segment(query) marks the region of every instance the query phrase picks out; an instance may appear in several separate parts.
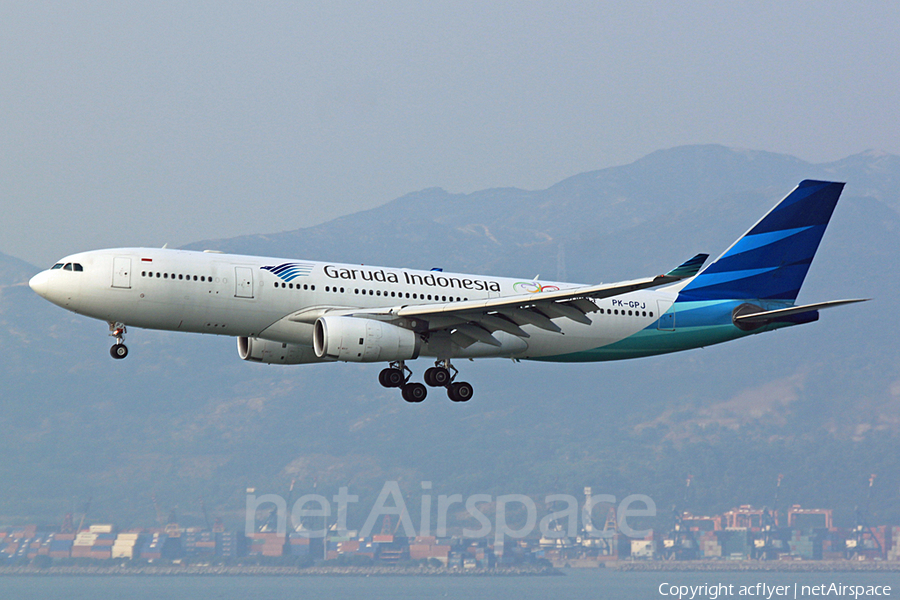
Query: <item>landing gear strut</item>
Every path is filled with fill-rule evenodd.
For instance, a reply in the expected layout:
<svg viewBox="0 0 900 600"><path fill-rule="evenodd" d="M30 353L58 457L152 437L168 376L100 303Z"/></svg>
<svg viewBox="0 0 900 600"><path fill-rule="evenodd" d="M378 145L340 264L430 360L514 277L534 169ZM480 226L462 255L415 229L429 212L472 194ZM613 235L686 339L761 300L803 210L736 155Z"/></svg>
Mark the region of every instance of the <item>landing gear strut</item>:
<svg viewBox="0 0 900 600"><path fill-rule="evenodd" d="M383 387L390 388L401 388L403 399L411 403L418 403L423 401L427 395L427 388L421 383L412 383L409 381L412 375L412 371L405 365L404 361L397 361L390 363L389 367L382 370L379 374L379 382Z"/></svg>
<svg viewBox="0 0 900 600"><path fill-rule="evenodd" d="M116 342L110 349L111 356L115 359L124 359L128 354L128 349L123 342L126 329L124 323L114 322L116 323L110 322L109 327L110 331L109 335L115 338Z"/></svg>
<svg viewBox="0 0 900 600"><path fill-rule="evenodd" d="M424 374L425 382L429 385L435 387L445 387L449 398L455 402L466 402L473 396L473 387L468 382L455 382L458 375L458 370L451 364L449 359L435 361L435 366L428 369Z"/></svg>

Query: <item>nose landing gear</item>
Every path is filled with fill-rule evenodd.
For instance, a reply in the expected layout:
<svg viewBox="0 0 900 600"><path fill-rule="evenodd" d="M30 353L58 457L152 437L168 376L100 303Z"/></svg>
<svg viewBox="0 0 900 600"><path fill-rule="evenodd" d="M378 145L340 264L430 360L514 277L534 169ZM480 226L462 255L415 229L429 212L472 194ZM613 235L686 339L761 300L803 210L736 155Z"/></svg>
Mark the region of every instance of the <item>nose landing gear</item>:
<svg viewBox="0 0 900 600"><path fill-rule="evenodd" d="M114 323L110 322L109 327L110 331L109 335L115 338L116 342L110 349L110 355L115 359L124 359L128 354L128 349L123 342L124 342L124 336L127 330L124 324L118 322Z"/></svg>

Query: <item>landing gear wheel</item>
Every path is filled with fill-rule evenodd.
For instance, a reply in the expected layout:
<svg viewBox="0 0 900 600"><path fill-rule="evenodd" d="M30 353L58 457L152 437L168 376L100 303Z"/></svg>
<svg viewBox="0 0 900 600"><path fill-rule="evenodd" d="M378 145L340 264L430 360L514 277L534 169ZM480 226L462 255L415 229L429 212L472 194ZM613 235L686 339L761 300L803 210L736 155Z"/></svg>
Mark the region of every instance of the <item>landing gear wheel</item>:
<svg viewBox="0 0 900 600"><path fill-rule="evenodd" d="M418 403L423 401L427 395L427 390L426 386L420 383L410 383L402 386L402 396L405 401L412 403Z"/></svg>
<svg viewBox="0 0 900 600"><path fill-rule="evenodd" d="M424 374L425 383L433 387L446 387L451 380L451 376L449 370L443 367L433 367L426 370Z"/></svg>
<svg viewBox="0 0 900 600"><path fill-rule="evenodd" d="M110 348L110 352L111 356L115 359L124 359L128 355L128 351L127 347L123 344L117 343Z"/></svg>
<svg viewBox="0 0 900 600"><path fill-rule="evenodd" d="M473 387L467 382L457 382L459 383L454 383L448 386L448 397L455 402L467 402L472 396L474 392Z"/></svg>
<svg viewBox="0 0 900 600"><path fill-rule="evenodd" d="M404 377L403 372L399 369L389 367L382 370L379 374L379 382L383 387L390 388L394 388L401 387L404 382Z"/></svg>

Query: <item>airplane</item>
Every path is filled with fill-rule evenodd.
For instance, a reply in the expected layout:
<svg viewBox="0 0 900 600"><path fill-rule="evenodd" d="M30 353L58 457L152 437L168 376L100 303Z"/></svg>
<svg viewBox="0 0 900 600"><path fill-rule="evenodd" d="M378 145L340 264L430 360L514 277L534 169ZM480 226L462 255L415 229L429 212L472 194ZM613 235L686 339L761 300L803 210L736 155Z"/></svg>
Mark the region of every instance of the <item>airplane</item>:
<svg viewBox="0 0 900 600"><path fill-rule="evenodd" d="M114 341L109 353L118 360L129 354L124 342L127 327L235 336L241 360L280 365L329 362L388 363L378 376L381 386L401 389L405 401L419 403L427 396L427 386L413 380L407 362L425 356L436 360L423 374L429 387L445 387L452 402L467 402L473 395L472 385L459 379L451 360L496 357L533 361L584 362L628 359L692 349L817 320L821 309L858 302L866 299L835 300L804 305L794 303L845 184L805 179L717 259L702 269L708 255L700 253L663 275L607 284L591 285L373 266L168 249L128 248L96 250L70 255L30 279L29 286L42 297L70 311L107 322Z"/></svg>

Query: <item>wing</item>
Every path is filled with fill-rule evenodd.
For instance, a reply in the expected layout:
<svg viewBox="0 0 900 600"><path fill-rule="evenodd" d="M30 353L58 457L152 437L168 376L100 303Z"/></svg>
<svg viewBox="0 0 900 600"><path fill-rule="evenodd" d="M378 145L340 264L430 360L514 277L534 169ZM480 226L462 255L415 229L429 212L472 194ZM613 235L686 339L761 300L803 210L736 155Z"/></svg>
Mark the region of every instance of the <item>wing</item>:
<svg viewBox="0 0 900 600"><path fill-rule="evenodd" d="M560 333L561 329L552 319L563 318L590 325L588 314L599 309L593 301L674 282L694 275L700 270L708 255L698 254L664 275L615 283L573 287L566 289L468 301L421 305L405 305L375 309L345 309L329 310L328 314L380 319L405 319L417 321L416 330L426 332L449 330L452 341L462 347L467 347L477 341L496 346L502 345L492 334L496 331L502 331L523 338L531 337L521 326L531 325L547 331Z"/></svg>

